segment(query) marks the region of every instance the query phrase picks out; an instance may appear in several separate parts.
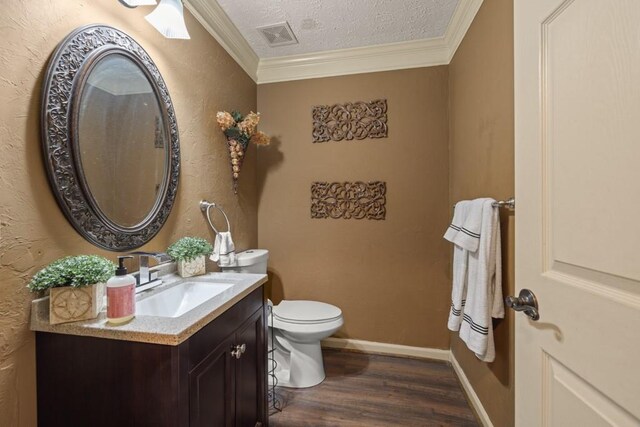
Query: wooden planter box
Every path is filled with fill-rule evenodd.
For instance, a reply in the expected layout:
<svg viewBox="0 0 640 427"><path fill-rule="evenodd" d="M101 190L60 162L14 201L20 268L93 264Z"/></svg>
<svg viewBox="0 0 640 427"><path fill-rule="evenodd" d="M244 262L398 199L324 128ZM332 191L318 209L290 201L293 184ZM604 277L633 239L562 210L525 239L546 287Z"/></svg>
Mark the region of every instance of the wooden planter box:
<svg viewBox="0 0 640 427"><path fill-rule="evenodd" d="M177 266L178 272L180 276L184 278L189 277L205 274L206 272L205 260L205 256L201 256L189 261L178 261Z"/></svg>
<svg viewBox="0 0 640 427"><path fill-rule="evenodd" d="M50 308L49 320L50 324L56 324L72 322L96 318L102 309L105 286L104 282L84 287L59 287L50 289L49 310Z"/></svg>

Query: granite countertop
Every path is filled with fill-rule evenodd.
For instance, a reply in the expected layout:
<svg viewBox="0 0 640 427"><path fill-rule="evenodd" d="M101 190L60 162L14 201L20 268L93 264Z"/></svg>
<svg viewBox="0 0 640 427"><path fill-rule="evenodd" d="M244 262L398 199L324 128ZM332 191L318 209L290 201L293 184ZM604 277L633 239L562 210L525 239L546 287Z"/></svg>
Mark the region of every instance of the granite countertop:
<svg viewBox="0 0 640 427"><path fill-rule="evenodd" d="M102 311L96 319L53 325L49 324L49 296L32 301L31 322L31 330L35 331L95 337L169 345L179 345L199 330L267 281L266 274L210 273L204 275L185 279L175 274L162 276L163 284L137 295L137 301L141 301L179 284L184 281L227 283L234 285L182 315L175 318L143 315L138 315L131 321L123 325L114 326L107 324L105 311Z"/></svg>

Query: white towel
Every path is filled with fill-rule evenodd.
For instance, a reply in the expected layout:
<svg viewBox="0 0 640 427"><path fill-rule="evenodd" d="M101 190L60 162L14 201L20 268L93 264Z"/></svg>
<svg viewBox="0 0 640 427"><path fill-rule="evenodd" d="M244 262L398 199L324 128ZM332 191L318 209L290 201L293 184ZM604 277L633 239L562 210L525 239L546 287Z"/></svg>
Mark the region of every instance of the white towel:
<svg viewBox="0 0 640 427"><path fill-rule="evenodd" d="M446 232L444 238L454 243L452 300L447 327L453 331L459 331L463 318L463 313L466 302L469 251L477 251L480 239L483 207L484 199L478 199L471 201L459 201L455 206L453 219Z"/></svg>
<svg viewBox="0 0 640 427"><path fill-rule="evenodd" d="M501 252L499 214L498 210L492 206L494 199L484 199L482 205L482 223L478 251L468 253L466 300L462 314L463 321L460 327L460 337L481 361L492 362L495 358L495 350L493 336L492 318L504 318L504 308L502 298Z"/></svg>
<svg viewBox="0 0 640 427"><path fill-rule="evenodd" d="M472 201L460 201L455 206L454 217L445 234L445 238L458 246L471 252L477 251L479 244L481 230L483 206L484 202L491 199L476 199Z"/></svg>
<svg viewBox="0 0 640 427"><path fill-rule="evenodd" d="M453 276L452 299L447 328L452 331L459 331L462 320L462 316L466 301L467 285L468 251L454 244L453 261Z"/></svg>
<svg viewBox="0 0 640 427"><path fill-rule="evenodd" d="M216 234L213 252L210 258L212 261L217 262L221 266L230 266L236 263L235 245L232 239L231 233L228 231L226 232L220 232Z"/></svg>
<svg viewBox="0 0 640 427"><path fill-rule="evenodd" d="M460 330L460 337L481 361L492 362L495 358L495 349L493 339L492 317L499 318L504 317L504 306L502 300L502 258L500 248L500 225L498 219L498 210L492 206L494 199L477 199L475 204L480 203L481 216L477 251L471 252L455 244L453 256L453 288L451 294L451 309L447 326L452 331ZM472 224L476 221L466 222L471 213L467 206L462 205L467 211L466 216L461 224ZM453 236L449 232L449 237L455 239L459 232Z"/></svg>

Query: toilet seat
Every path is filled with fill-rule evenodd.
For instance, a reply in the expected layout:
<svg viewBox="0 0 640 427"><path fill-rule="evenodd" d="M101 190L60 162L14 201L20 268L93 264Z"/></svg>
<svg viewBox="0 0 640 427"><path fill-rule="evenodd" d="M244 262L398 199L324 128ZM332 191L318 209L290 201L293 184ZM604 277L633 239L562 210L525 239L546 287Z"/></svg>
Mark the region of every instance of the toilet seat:
<svg viewBox="0 0 640 427"><path fill-rule="evenodd" d="M302 325L310 325L327 323L342 319L342 312L339 308L329 304L315 301L299 300L283 300L279 305L273 307L273 312L274 318L283 323Z"/></svg>

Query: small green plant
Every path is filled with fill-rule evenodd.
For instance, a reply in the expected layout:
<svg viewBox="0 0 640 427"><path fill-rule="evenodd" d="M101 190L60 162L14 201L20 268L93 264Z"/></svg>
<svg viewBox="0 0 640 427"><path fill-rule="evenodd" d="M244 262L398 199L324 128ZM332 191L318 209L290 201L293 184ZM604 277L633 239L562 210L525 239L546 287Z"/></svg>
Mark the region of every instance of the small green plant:
<svg viewBox="0 0 640 427"><path fill-rule="evenodd" d="M166 253L176 261L190 261L200 256L210 255L214 249L207 240L197 237L183 237L169 246Z"/></svg>
<svg viewBox="0 0 640 427"><path fill-rule="evenodd" d="M69 256L56 260L35 274L27 287L33 292L43 291L50 288L69 286L74 287L81 287L104 282L113 276L116 268L115 264L103 257L95 255L81 255L77 256Z"/></svg>

